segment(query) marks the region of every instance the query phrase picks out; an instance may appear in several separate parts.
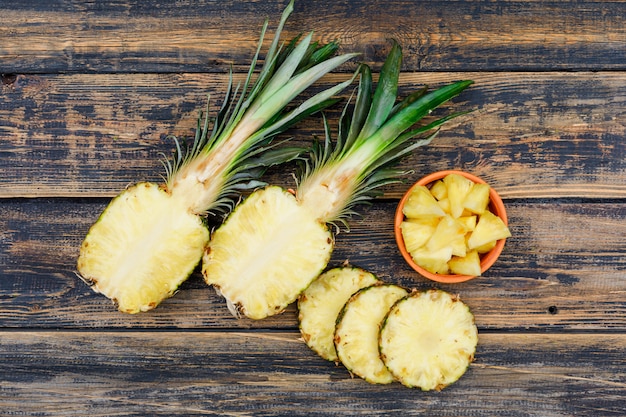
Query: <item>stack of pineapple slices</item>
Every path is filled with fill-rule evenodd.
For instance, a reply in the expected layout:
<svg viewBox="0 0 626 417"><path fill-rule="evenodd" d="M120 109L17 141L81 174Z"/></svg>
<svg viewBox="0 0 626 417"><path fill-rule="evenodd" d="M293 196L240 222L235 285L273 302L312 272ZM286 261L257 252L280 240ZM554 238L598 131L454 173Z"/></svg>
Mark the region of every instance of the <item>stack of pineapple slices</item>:
<svg viewBox="0 0 626 417"><path fill-rule="evenodd" d="M324 359L342 363L352 373L374 384L385 384L397 381L408 387L416 387L425 390L440 390L458 380L464 373L474 358L478 336L473 316L468 307L457 298L441 290L417 291L410 292L399 286L382 282L372 274L361 269L347 266L327 270L303 292L298 301L300 330L306 344Z"/></svg>
<svg viewBox="0 0 626 417"><path fill-rule="evenodd" d="M490 185L482 183L477 183L456 173L452 173L437 181L429 188L425 186L415 186L402 210L406 218L400 225L405 246L415 262L424 269L435 274L456 274L472 276L481 276L480 256L494 248L497 241L512 236L504 221L489 210L490 194Z"/></svg>

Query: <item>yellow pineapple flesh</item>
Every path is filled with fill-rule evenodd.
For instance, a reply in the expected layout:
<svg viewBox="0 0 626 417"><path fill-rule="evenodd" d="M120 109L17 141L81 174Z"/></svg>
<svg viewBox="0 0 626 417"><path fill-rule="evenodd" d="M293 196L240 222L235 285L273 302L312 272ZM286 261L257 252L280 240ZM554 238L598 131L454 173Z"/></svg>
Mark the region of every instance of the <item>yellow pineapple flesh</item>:
<svg viewBox="0 0 626 417"><path fill-rule="evenodd" d="M200 217L188 211L184 204L153 183L139 183L125 190L112 201L89 231L82 244L77 264L78 270L84 280L92 285L93 289L113 300L121 312L136 313L152 309L164 299L172 295L198 264L205 246L209 239L209 234ZM108 278L103 281L99 277Z"/></svg>
<svg viewBox="0 0 626 417"><path fill-rule="evenodd" d="M208 285L213 285L226 300L234 314L242 313L251 319L261 319L280 312L297 298L322 271L330 259L334 241L331 232L325 224L315 219L306 208L301 205L291 193L276 186L269 186L254 193L246 199L246 204L240 204L229 216L222 226L215 231L204 255L202 272Z"/></svg>
<svg viewBox="0 0 626 417"><path fill-rule="evenodd" d="M405 248L417 264L429 272L437 274L456 274L472 276L481 276L480 256L494 248L498 240L512 236L510 231L503 221L489 210L490 196L490 185L483 183L476 183L461 175L453 173L435 182L429 187L420 185L413 188L403 208L404 220L400 225L401 232Z"/></svg>
<svg viewBox="0 0 626 417"><path fill-rule="evenodd" d="M387 384L393 382L394 378L380 358L378 343L379 334L382 322L390 308L395 302L408 294L407 290L392 284L379 284L362 289L355 293L345 305L340 314L336 326L334 338L337 353L343 365L351 372L371 383L380 384Z"/></svg>
<svg viewBox="0 0 626 417"><path fill-rule="evenodd" d="M440 390L458 380L465 372L474 358L478 339L478 333L473 316L468 307L456 297L440 290L430 290L425 292L416 291L394 304L384 320L380 333L379 346L381 357L388 369L399 382L408 387L416 387L426 391L431 390Z"/></svg>
<svg viewBox="0 0 626 417"><path fill-rule="evenodd" d="M300 330L304 340L310 348L323 358L330 361L339 361L333 340L335 329L335 324L339 314L344 305L352 295L360 289L379 282L377 278L371 273L362 269L353 267L341 267L328 270L318 277L300 296L298 300L298 315Z"/></svg>

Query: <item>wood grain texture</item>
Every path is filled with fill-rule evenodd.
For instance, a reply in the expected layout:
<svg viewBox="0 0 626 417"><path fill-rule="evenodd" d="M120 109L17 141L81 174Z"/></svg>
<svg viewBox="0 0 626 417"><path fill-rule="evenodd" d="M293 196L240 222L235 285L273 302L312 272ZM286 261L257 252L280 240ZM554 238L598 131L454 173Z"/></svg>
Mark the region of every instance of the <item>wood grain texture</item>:
<svg viewBox="0 0 626 417"><path fill-rule="evenodd" d="M346 51L362 52L364 61L378 65L383 61L388 48L387 39L396 38L410 53L404 67L407 71L474 70L580 70L601 67L605 69L623 70L626 65L623 59L626 43L623 6L620 2L500 1L385 1L384 6L373 0L360 2L318 0L297 2L294 13L286 28L286 37L294 36L302 31L315 31L323 40L338 39ZM231 62L239 69L246 66L254 50L263 20L269 16L274 29L281 10L288 2L283 0L235 2L197 1L162 2L154 0L87 2L30 0L18 2L0 2L3 20L11 22L0 29L0 73L101 72L224 72Z"/></svg>
<svg viewBox="0 0 626 417"><path fill-rule="evenodd" d="M344 368L323 360L310 351L295 332L259 332L233 333L211 332L151 332L131 333L89 332L0 332L0 398L4 413L26 415L81 415L100 416L121 414L129 416L162 415L214 415L271 416L350 415L509 416L618 416L626 412L623 396L626 380L622 358L626 343L625 335L598 334L594 336L530 334L480 334L476 360L460 380L441 392L423 392L396 384L376 386L351 376Z"/></svg>
<svg viewBox="0 0 626 417"><path fill-rule="evenodd" d="M434 143L402 161L400 166L414 172L406 180L410 182L435 170L455 168L466 170L482 177L499 190L503 198L579 197L592 198L626 198L626 76L622 73L555 73L426 73L402 74L400 94L404 96L424 85L440 85L460 79L473 79L476 83L441 111L472 110L470 114L454 120L445 126ZM206 94L212 94L212 115L219 104L227 83L227 75L195 74L78 75L19 76L11 86L3 86L0 100L0 153L5 160L0 169L0 197L40 197L45 196L86 197L113 196L130 183L144 180L159 181L163 172L161 153L170 156L175 146L169 136L192 137L198 113L206 104ZM323 134L321 120L312 118L288 133L297 144L309 145L314 135ZM293 185L291 165L273 171L267 181L281 185ZM407 186L398 185L385 188L388 197L399 198ZM326 78L326 86L345 80L345 75L336 74ZM336 121L340 107L328 111L331 121Z"/></svg>
<svg viewBox="0 0 626 417"><path fill-rule="evenodd" d="M480 334L477 358L460 381L440 393L426 393L396 385L375 386L353 377L340 366L321 360L300 341L294 304L281 314L261 321L236 319L196 271L175 295L147 314L119 314L109 300L93 291L74 274L81 240L111 198L132 182L162 180L161 154L170 155L175 147L168 135L190 136L209 92L213 112L221 103L231 66L236 80L244 78L265 17L270 17L266 47L287 0L216 1L212 0L0 1L0 415L53 416L171 416L175 415L302 416L392 415L553 417L626 415L626 376L623 355L626 345L626 9L622 1L412 1L297 0L283 37L313 30L320 41L339 40L342 52L356 52L377 74L394 37L405 51L399 93L403 97L424 84L435 86L463 78L476 83L441 111L473 110L445 126L434 143L402 161L407 182L384 187L384 195L351 222L351 231L338 234L330 267L349 262L378 274L383 280L418 289L441 288L459 295L473 311ZM440 285L421 278L406 265L396 248L391 225L397 202L410 183L431 172L452 167L469 171L488 181L504 198L512 233L498 262L482 277L462 284ZM311 118L289 132L294 143L305 145L322 132L320 118ZM270 170L265 178L274 185L293 186L293 164ZM310 93L347 78L357 64L354 60L323 79ZM331 125L336 126L340 108L327 111Z"/></svg>

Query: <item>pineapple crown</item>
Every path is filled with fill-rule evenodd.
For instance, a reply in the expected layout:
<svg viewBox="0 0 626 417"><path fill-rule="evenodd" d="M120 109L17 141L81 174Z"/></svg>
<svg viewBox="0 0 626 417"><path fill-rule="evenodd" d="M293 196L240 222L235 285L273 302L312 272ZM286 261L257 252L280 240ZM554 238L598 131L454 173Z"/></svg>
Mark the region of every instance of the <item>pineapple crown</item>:
<svg viewBox="0 0 626 417"><path fill-rule="evenodd" d="M211 212L225 214L231 211L239 190L256 188L264 184L258 179L268 167L292 160L303 152L303 148L279 146L272 139L303 119L339 101L332 97L351 84L355 77L318 93L306 100L290 111L285 111L286 106L299 94L320 78L358 54L348 54L334 56L339 46L337 41L322 45L312 41L312 33L297 36L288 43L280 43L280 35L288 17L293 10L293 0L284 11L262 67L253 81L268 21L264 23L257 49L243 85L233 83L232 67L229 73L229 82L224 100L212 124L209 117L209 98L205 112L199 114L195 138L191 143L174 138L176 146L173 159L164 158L166 174L165 179L168 189L185 188L179 194L206 194L190 202L190 208L197 213ZM198 184L206 184L210 182L218 183L205 192ZM183 184L190 176L192 185ZM194 187L201 190L194 193Z"/></svg>
<svg viewBox="0 0 626 417"><path fill-rule="evenodd" d="M407 172L395 167L399 160L416 149L431 142L438 132L440 126L449 120L467 112L458 112L435 120L423 126L412 127L439 106L459 94L474 82L470 80L459 81L429 92L426 86L397 103L398 82L402 60L402 51L397 42L393 41L391 50L381 70L378 84L372 95L372 75L369 67L362 63L358 69L359 83L353 107L354 92L344 107L340 117L336 142L332 142L328 121L324 118L324 142L316 138L309 151L309 157L301 164L298 191L305 200L308 189L316 185L329 183L328 177L347 176L345 195L337 199L338 203L321 215L321 220L334 224L338 222L348 229L347 218L358 213L353 209L356 205L367 202L381 194L380 187L399 182ZM420 138L408 144L409 139Z"/></svg>

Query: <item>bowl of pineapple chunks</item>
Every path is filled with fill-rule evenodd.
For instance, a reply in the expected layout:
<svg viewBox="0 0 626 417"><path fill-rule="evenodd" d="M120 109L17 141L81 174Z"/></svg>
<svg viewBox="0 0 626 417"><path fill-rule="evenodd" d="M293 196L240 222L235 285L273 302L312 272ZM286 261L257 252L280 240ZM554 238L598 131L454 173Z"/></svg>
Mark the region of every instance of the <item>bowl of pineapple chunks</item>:
<svg viewBox="0 0 626 417"><path fill-rule="evenodd" d="M503 250L506 238L511 237L505 207L497 192L481 179L463 171L447 170L431 174L418 181L404 195L397 208L394 221L394 231L397 244L404 259L413 269L426 278L443 283L457 283L466 281L481 275L493 265Z"/></svg>

